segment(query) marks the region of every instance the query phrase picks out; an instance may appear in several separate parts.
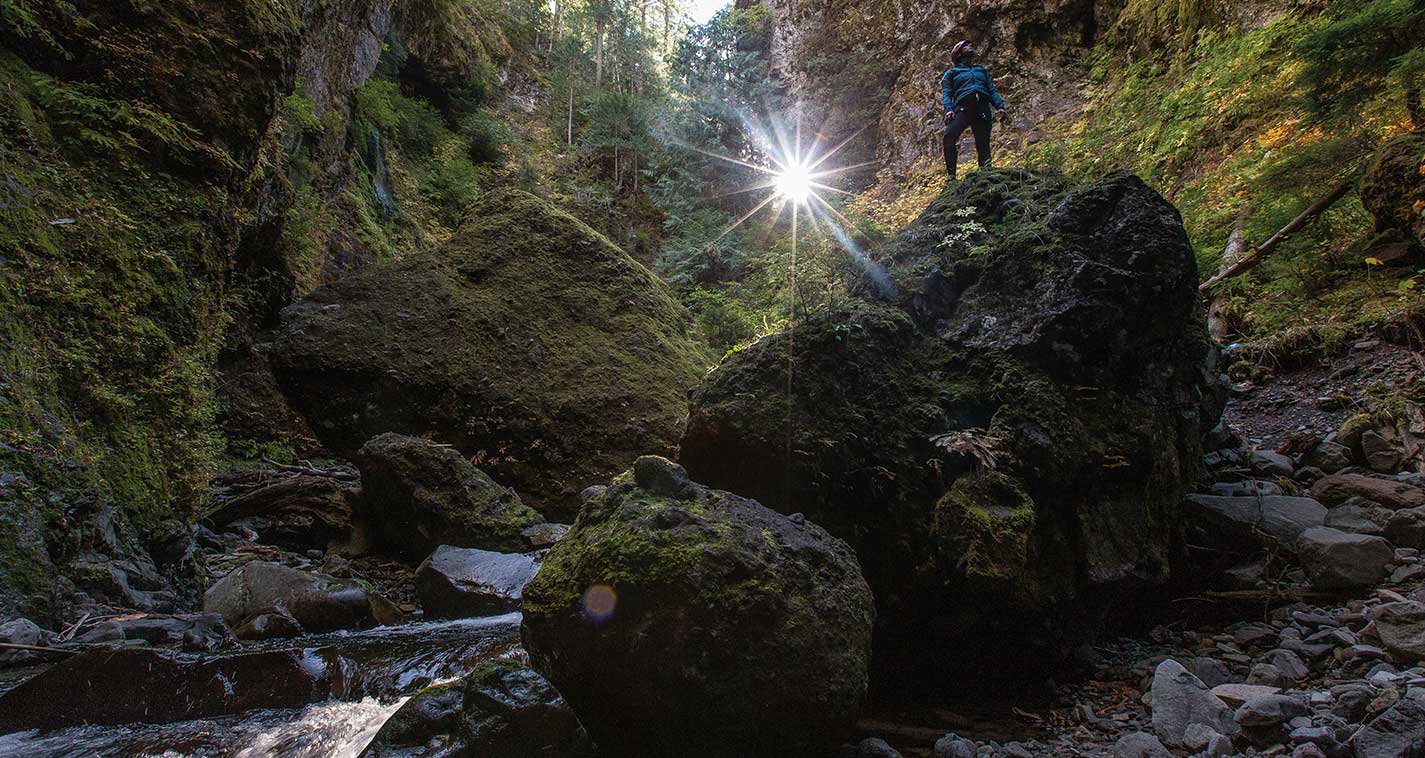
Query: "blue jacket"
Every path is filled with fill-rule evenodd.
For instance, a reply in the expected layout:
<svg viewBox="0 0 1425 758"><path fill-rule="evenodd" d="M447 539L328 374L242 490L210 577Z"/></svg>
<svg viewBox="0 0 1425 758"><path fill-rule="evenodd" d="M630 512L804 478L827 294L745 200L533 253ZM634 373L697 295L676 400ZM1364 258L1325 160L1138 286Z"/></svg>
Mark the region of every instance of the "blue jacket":
<svg viewBox="0 0 1425 758"><path fill-rule="evenodd" d="M945 72L941 79L945 112L949 112L961 101L972 94L978 93L987 96L998 110L1005 108L1004 102L997 91L987 70L977 64L972 66L957 66Z"/></svg>

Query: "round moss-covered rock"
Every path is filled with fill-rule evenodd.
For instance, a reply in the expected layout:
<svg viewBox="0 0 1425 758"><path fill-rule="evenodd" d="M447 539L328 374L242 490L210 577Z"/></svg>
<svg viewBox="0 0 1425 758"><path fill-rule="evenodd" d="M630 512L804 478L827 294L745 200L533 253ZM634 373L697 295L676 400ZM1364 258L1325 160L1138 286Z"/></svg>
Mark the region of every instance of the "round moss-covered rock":
<svg viewBox="0 0 1425 758"><path fill-rule="evenodd" d="M268 356L279 384L327 449L347 456L372 437L385 432L435 436L474 459L495 479L516 489L533 507L550 516L578 509L577 493L626 469L639 454L675 451L687 410L687 394L713 362L689 315L663 282L602 235L539 198L517 190L486 194L448 244L348 275L283 310Z"/></svg>
<svg viewBox="0 0 1425 758"><path fill-rule="evenodd" d="M633 469L587 502L572 530L549 552L537 577L525 590L523 638L532 661L566 697L604 754L624 756L826 756L847 734L865 693L874 615L871 593L848 546L800 516L785 517L750 500L691 483L682 468L660 458L644 457Z"/></svg>
<svg viewBox="0 0 1425 758"><path fill-rule="evenodd" d="M1413 241L1416 246L1425 244L1425 131L1416 131L1393 139L1380 148L1373 163L1361 183L1360 194L1362 202L1375 218L1379 229L1393 231Z"/></svg>
<svg viewBox="0 0 1425 758"><path fill-rule="evenodd" d="M377 547L420 561L441 545L505 552L520 552L528 546L522 530L544 521L537 512L525 505L513 491L496 483L455 449L418 438L386 433L368 441L355 456L362 475L363 494L359 501L361 514Z"/></svg>

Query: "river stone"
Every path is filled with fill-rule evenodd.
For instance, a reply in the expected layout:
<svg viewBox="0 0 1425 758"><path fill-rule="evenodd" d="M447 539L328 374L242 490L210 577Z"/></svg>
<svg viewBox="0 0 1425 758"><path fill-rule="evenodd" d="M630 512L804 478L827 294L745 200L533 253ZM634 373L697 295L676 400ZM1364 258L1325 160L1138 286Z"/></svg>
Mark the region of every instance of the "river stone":
<svg viewBox="0 0 1425 758"><path fill-rule="evenodd" d="M1251 684L1227 683L1212 687L1212 693L1228 705L1234 707L1239 706L1254 697L1281 693L1281 688L1274 686Z"/></svg>
<svg viewBox="0 0 1425 758"><path fill-rule="evenodd" d="M1425 694L1418 690L1400 700L1372 720L1354 736L1353 743L1356 758L1419 758L1425 754Z"/></svg>
<svg viewBox="0 0 1425 758"><path fill-rule="evenodd" d="M1302 532L1309 528L1321 526L1328 517L1328 509L1319 502L1310 498L1281 496L1263 497L1223 497L1192 494L1186 497L1185 514L1189 522L1204 530L1209 537L1214 548L1233 546L1246 550L1256 550L1261 546L1261 538L1255 533L1258 529L1275 539L1280 546L1291 549Z"/></svg>
<svg viewBox="0 0 1425 758"><path fill-rule="evenodd" d="M1253 468L1258 471L1269 476L1277 477L1290 478L1295 469L1294 463L1288 456L1271 451L1254 451L1252 455Z"/></svg>
<svg viewBox="0 0 1425 758"><path fill-rule="evenodd" d="M1365 535L1351 534L1327 527L1315 527L1302 533L1297 542L1297 552L1313 586L1324 590L1365 588L1373 586L1385 576L1387 566L1394 560L1394 551L1390 543L1383 538Z"/></svg>
<svg viewBox="0 0 1425 758"><path fill-rule="evenodd" d="M362 516L377 547L411 560L423 559L441 545L517 553L527 547L523 530L544 520L528 506L511 490L498 484L453 448L413 437L385 433L367 442L355 456L363 481Z"/></svg>
<svg viewBox="0 0 1425 758"><path fill-rule="evenodd" d="M1112 758L1172 758L1172 754L1167 750L1159 739L1151 734L1143 732L1133 732L1122 736L1113 745L1111 754Z"/></svg>
<svg viewBox="0 0 1425 758"><path fill-rule="evenodd" d="M501 614L519 609L524 588L537 572L538 565L532 556L521 554L506 554L474 549L441 546L417 568L414 579L416 592L426 616L452 618Z"/></svg>
<svg viewBox="0 0 1425 758"><path fill-rule="evenodd" d="M584 755L588 749L588 735L567 703L542 675L532 669L514 662L501 660L483 664L471 673L466 682L462 720L462 738L471 755L507 758L571 758Z"/></svg>
<svg viewBox="0 0 1425 758"><path fill-rule="evenodd" d="M936 741L933 747L932 758L977 758L977 745L971 740L963 738L953 733L948 733Z"/></svg>
<svg viewBox="0 0 1425 758"><path fill-rule="evenodd" d="M17 645L48 646L54 635L28 619L18 618L0 624L0 642ZM41 660L39 652L17 649L0 650L0 667L27 665Z"/></svg>
<svg viewBox="0 0 1425 758"><path fill-rule="evenodd" d="M1232 710L1209 690L1204 683L1173 659L1167 659L1158 665L1153 677L1150 691L1152 695L1152 725L1157 737L1170 747L1184 747L1187 728L1194 724L1202 724L1223 735L1237 734L1238 726L1234 720Z"/></svg>
<svg viewBox="0 0 1425 758"><path fill-rule="evenodd" d="M386 721L361 754L361 758L409 758L426 754L426 750L453 758L461 755L465 748L459 734L464 697L464 681L454 681L431 686L413 695Z"/></svg>
<svg viewBox="0 0 1425 758"><path fill-rule="evenodd" d="M226 501L205 515L205 520L215 527L245 526L258 534L261 541L295 551L311 549L326 550L331 544L345 541L350 535L352 517L349 488L329 477L298 476L277 481Z"/></svg>
<svg viewBox="0 0 1425 758"><path fill-rule="evenodd" d="M220 614L230 626L237 627L259 615L274 613L290 615L308 632L363 628L372 626L399 623L401 612L385 598L353 581L342 580L322 574L302 571L270 562L254 561L239 567L208 589L203 598L204 612Z"/></svg>
<svg viewBox="0 0 1425 758"><path fill-rule="evenodd" d="M1339 443L1324 440L1303 456L1301 462L1303 467L1316 467L1326 474L1333 474L1351 465L1350 449Z"/></svg>
<svg viewBox="0 0 1425 758"><path fill-rule="evenodd" d="M1298 716L1307 714L1310 710L1299 698L1281 694L1265 694L1254 696L1241 705L1234 714L1234 720L1243 727L1261 727L1274 726L1285 723Z"/></svg>
<svg viewBox="0 0 1425 758"><path fill-rule="evenodd" d="M1384 648L1400 659L1410 663L1425 660L1425 604L1414 601L1385 603L1372 610L1371 614L1376 630Z"/></svg>
<svg viewBox="0 0 1425 758"><path fill-rule="evenodd" d="M828 756L849 732L866 688L873 612L871 596L850 548L806 519L783 517L751 500L689 483L682 468L662 459L640 459L633 470L586 503L572 530L549 551L535 580L525 589L523 638L533 664L547 676L580 715L600 749L619 756Z"/></svg>
<svg viewBox="0 0 1425 758"><path fill-rule="evenodd" d="M1357 496L1329 510L1324 525L1346 532L1376 536L1386 535L1386 526L1394 513L1403 513L1404 511L1393 512Z"/></svg>
<svg viewBox="0 0 1425 758"><path fill-rule="evenodd" d="M86 724L117 725L136 722L159 723L223 716L257 708L295 708L332 696L333 688L328 662L303 651L271 651L222 656L193 655L145 648L94 649L68 658L0 696L0 732L28 729L55 729Z"/></svg>
<svg viewBox="0 0 1425 758"><path fill-rule="evenodd" d="M903 758L902 754L881 738L867 738L857 743L855 751L855 758Z"/></svg>
<svg viewBox="0 0 1425 758"><path fill-rule="evenodd" d="M1384 530L1384 536L1392 542L1397 547L1420 549L1425 549L1425 506L1394 511L1387 519Z"/></svg>
<svg viewBox="0 0 1425 758"><path fill-rule="evenodd" d="M1338 473L1320 479L1312 486L1312 496L1328 506L1340 504L1352 497L1361 497L1393 510L1425 506L1425 489L1402 482L1354 474L1342 474Z"/></svg>
<svg viewBox="0 0 1425 758"><path fill-rule="evenodd" d="M350 273L283 310L268 355L281 387L329 450L350 457L369 439L385 432L433 436L480 463L495 480L517 489L527 501L550 516L573 513L580 489L621 472L641 453L675 451L687 408L687 395L714 361L688 312L657 277L596 231L541 199L516 189L487 192L445 244ZM437 545L431 544L411 559L420 559Z"/></svg>
<svg viewBox="0 0 1425 758"><path fill-rule="evenodd" d="M1364 432L1359 442L1368 467L1375 472L1386 474L1395 473L1400 467L1402 458L1400 449L1387 440L1373 429Z"/></svg>
<svg viewBox="0 0 1425 758"><path fill-rule="evenodd" d="M1166 581L1180 530L1181 497L1198 482L1202 434L1218 424L1223 396L1202 316L1195 257L1175 209L1140 180L1123 172L1080 187L1066 177L1011 170L980 171L936 198L914 223L876 253L892 279L858 283L860 296L805 317L792 333L770 335L724 359L694 394L680 458L696 480L757 499L782 513L801 513L856 548L879 605L876 678L888 688L936 691L973 677L988 682L1041 675L1046 661L1063 660L1112 612L1122 613ZM942 242L970 220L988 227L982 256ZM1026 213L1025 207L1046 208L1047 235Z"/></svg>

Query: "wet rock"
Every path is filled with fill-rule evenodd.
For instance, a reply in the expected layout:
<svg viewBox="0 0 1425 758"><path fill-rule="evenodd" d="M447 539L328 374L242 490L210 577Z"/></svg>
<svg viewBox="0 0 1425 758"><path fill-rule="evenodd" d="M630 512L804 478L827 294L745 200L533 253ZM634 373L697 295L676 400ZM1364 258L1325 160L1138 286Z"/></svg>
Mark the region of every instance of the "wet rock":
<svg viewBox="0 0 1425 758"><path fill-rule="evenodd" d="M1203 681L1206 686L1215 688L1219 685L1225 684L1231 681L1232 675L1230 668L1224 663L1212 658L1199 656L1194 658L1191 663L1191 670L1193 674Z"/></svg>
<svg viewBox="0 0 1425 758"><path fill-rule="evenodd" d="M283 310L269 357L282 389L312 424L322 443L337 454L350 455L372 437L390 431L431 436L450 443L466 457L485 453L487 472L549 514L573 512L579 490L624 470L640 453L676 451L688 394L713 362L688 313L654 275L590 227L526 192L488 192L445 246L349 274ZM491 549L504 548L437 539L412 558L421 558L441 542Z"/></svg>
<svg viewBox="0 0 1425 758"><path fill-rule="evenodd" d="M18 618L0 624L0 642L15 645L48 646L54 635L28 619ZM27 665L43 659L37 651L15 650L0 650L0 667Z"/></svg>
<svg viewBox="0 0 1425 758"><path fill-rule="evenodd" d="M517 610L521 602L523 590L538 570L538 565L532 557L524 554L506 554L474 549L441 546L419 566L414 577L416 592L426 616L452 618L500 614Z"/></svg>
<svg viewBox="0 0 1425 758"><path fill-rule="evenodd" d="M1324 524L1329 512L1320 502L1310 498L1277 496L1269 497L1224 497L1188 494L1184 508L1187 521L1205 531L1214 549L1233 548L1243 552L1252 552L1260 549L1261 543L1258 531L1264 532L1283 547L1290 549L1304 530Z"/></svg>
<svg viewBox="0 0 1425 758"><path fill-rule="evenodd" d="M233 641L229 627L221 615L215 613L170 615L151 614L121 618L108 622L113 628L107 633L113 641L131 641L138 640L150 645L161 646L180 646L188 652L211 652L231 645Z"/></svg>
<svg viewBox="0 0 1425 758"><path fill-rule="evenodd" d="M866 688L873 614L870 594L849 547L806 520L794 521L744 498L698 486L678 487L679 496L654 494L678 473L671 462L643 460L585 507L573 529L549 551L536 578L525 590L523 638L533 664L547 675L583 719L601 749L628 756L826 756L848 732Z"/></svg>
<svg viewBox="0 0 1425 758"><path fill-rule="evenodd" d="M569 531L569 525L546 522L532 525L525 528L521 533L532 549L539 550L551 547Z"/></svg>
<svg viewBox="0 0 1425 758"><path fill-rule="evenodd" d="M137 722L160 723L221 716L258 708L295 708L326 698L333 693L327 662L298 651L274 651L222 656L204 656L149 649L95 649L66 659L0 696L0 732L24 729L55 729L86 724L115 725Z"/></svg>
<svg viewBox="0 0 1425 758"><path fill-rule="evenodd" d="M1372 720L1354 736L1353 743L1356 758L1417 758L1425 753L1425 696L1417 694L1401 699Z"/></svg>
<svg viewBox="0 0 1425 758"><path fill-rule="evenodd" d="M1291 651L1282 649L1269 651L1264 658L1265 662L1273 666L1280 671L1286 682L1293 683L1306 679L1311 673L1310 669L1297 654Z"/></svg>
<svg viewBox="0 0 1425 758"><path fill-rule="evenodd" d="M1418 130L1393 138L1380 147L1362 180L1360 192L1362 203L1375 218L1377 231L1392 232L1396 238L1412 241L1415 246L1425 245L1425 219L1421 215L1419 203L1425 200L1425 174L1421 174L1419 167L1425 159L1425 136Z"/></svg>
<svg viewBox="0 0 1425 758"><path fill-rule="evenodd" d="M1386 535L1386 526L1394 513L1406 513L1402 511L1393 512L1361 498L1352 498L1344 503L1333 508L1329 512L1324 525L1345 532L1377 536Z"/></svg>
<svg viewBox="0 0 1425 758"><path fill-rule="evenodd" d="M758 499L783 513L800 512L858 549L879 606L877 675L890 686L936 688L975 674L997 679L1041 674L1045 658L1064 658L1106 614L1148 594L1165 580L1183 496L1202 458L1201 434L1218 423L1223 396L1200 313L1191 247L1171 206L1136 178L1120 173L1079 189L1056 177L1015 171L983 172L933 201L916 222L879 253L887 267L906 274L890 298L853 299L798 323L794 343L776 334L726 359L695 392L680 459L695 479ZM996 210L1011 200L1047 208L1054 239L991 232L986 256L946 250L940 243L973 216L994 227ZM982 465L985 452L996 458L994 469Z"/></svg>
<svg viewBox="0 0 1425 758"><path fill-rule="evenodd" d="M1367 466L1372 470L1378 473L1394 474L1400 468L1402 461L1402 455L1400 450L1374 430L1367 430L1361 435L1360 444Z"/></svg>
<svg viewBox="0 0 1425 758"><path fill-rule="evenodd" d="M1295 469L1295 465L1289 457L1272 451L1254 451L1252 457L1252 465L1255 470L1270 477L1281 477L1290 478Z"/></svg>
<svg viewBox="0 0 1425 758"><path fill-rule="evenodd" d="M1280 486L1273 482L1258 480L1247 480L1235 482L1222 482L1214 483L1210 488L1213 495L1225 497L1253 497L1282 496L1283 492Z"/></svg>
<svg viewBox="0 0 1425 758"><path fill-rule="evenodd" d="M518 758L573 758L584 755L588 749L588 736L570 707L550 683L536 671L516 663L502 660L483 664L470 674L465 685L462 718L462 739L473 755Z"/></svg>
<svg viewBox="0 0 1425 758"><path fill-rule="evenodd" d="M1398 547L1421 549L1425 549L1425 506L1407 509L1398 510L1390 514L1385 523L1384 536Z"/></svg>
<svg viewBox="0 0 1425 758"><path fill-rule="evenodd" d="M901 754L881 738L866 738L857 744L855 754L856 758L903 758Z"/></svg>
<svg viewBox="0 0 1425 758"><path fill-rule="evenodd" d="M1393 510L1425 506L1425 490L1402 482L1354 474L1338 474L1325 477L1312 486L1312 496L1328 506L1339 504L1353 497L1361 497Z"/></svg>
<svg viewBox="0 0 1425 758"><path fill-rule="evenodd" d="M1273 685L1227 683L1212 688L1212 693L1228 705L1234 707L1239 706L1254 697L1276 694L1280 693L1281 689Z"/></svg>
<svg viewBox="0 0 1425 758"><path fill-rule="evenodd" d="M1278 687L1287 686L1291 681L1277 666L1267 663L1259 663L1252 666L1247 679L1249 684Z"/></svg>
<svg viewBox="0 0 1425 758"><path fill-rule="evenodd" d="M1201 724L1225 735L1234 735L1238 730L1231 709L1210 691L1204 683L1174 660L1169 659L1158 665L1153 676L1151 688L1152 700L1152 723L1155 734L1168 746L1184 747L1187 729L1194 724Z"/></svg>
<svg viewBox="0 0 1425 758"><path fill-rule="evenodd" d="M1265 727L1281 725L1298 716L1306 715L1310 711L1300 699L1291 696L1279 694L1256 695L1248 700L1234 713L1234 720L1243 727Z"/></svg>
<svg viewBox="0 0 1425 758"><path fill-rule="evenodd" d="M423 559L441 545L518 553L528 546L522 530L544 521L539 514L527 507L513 491L494 482L455 449L413 437L385 434L368 441L356 455L364 486L360 509L377 546L412 560Z"/></svg>
<svg viewBox="0 0 1425 758"><path fill-rule="evenodd" d="M349 488L333 478L316 476L299 476L277 481L224 502L204 517L219 529L240 525L251 529L258 534L263 542L296 551L311 549L327 549L331 544L344 541L349 537L352 517Z"/></svg>
<svg viewBox="0 0 1425 758"><path fill-rule="evenodd" d="M1425 604L1413 601L1407 601L1382 604L1375 608L1371 614L1375 629L1385 649L1402 660L1407 661L1425 660Z"/></svg>
<svg viewBox="0 0 1425 758"><path fill-rule="evenodd" d="M245 640L259 640L296 637L304 633L301 625L291 616L285 612L272 612L259 614L250 618L234 630L234 634L237 638Z"/></svg>
<svg viewBox="0 0 1425 758"><path fill-rule="evenodd" d="M203 600L204 612L220 614L231 626L241 626L250 619L263 614L284 613L296 620L305 631L312 632L360 628L400 622L400 612L386 599L355 582L298 570L270 562L258 561L243 565L212 586L205 594Z"/></svg>
<svg viewBox="0 0 1425 758"><path fill-rule="evenodd" d="M1320 443L1304 455L1301 461L1302 466L1319 468L1324 474L1334 474L1351 465L1351 456L1350 449L1344 445L1334 442L1326 441Z"/></svg>
<svg viewBox="0 0 1425 758"><path fill-rule="evenodd" d="M1387 566L1394 558L1393 548L1385 539L1366 535L1350 534L1326 527L1316 527L1303 532L1297 542L1297 552L1313 586L1320 589L1353 589L1373 586L1385 576Z"/></svg>
<svg viewBox="0 0 1425 758"><path fill-rule="evenodd" d="M415 694L388 719L361 754L361 758L405 758L427 754L436 755L459 756L467 749L459 735L464 698L464 681L457 681L431 686Z"/></svg>
<svg viewBox="0 0 1425 758"><path fill-rule="evenodd" d="M932 758L976 758L977 752L976 744L972 741L961 737L953 733L948 733L935 742L933 749Z"/></svg>

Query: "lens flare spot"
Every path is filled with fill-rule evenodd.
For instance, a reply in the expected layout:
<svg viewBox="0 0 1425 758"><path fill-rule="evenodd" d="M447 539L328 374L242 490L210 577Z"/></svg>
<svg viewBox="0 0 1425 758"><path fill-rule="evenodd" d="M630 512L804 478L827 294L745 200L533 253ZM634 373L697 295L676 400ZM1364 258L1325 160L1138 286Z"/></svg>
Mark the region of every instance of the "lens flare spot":
<svg viewBox="0 0 1425 758"><path fill-rule="evenodd" d="M800 161L792 161L780 172L775 176L775 187L778 194L793 203L800 205L807 203L813 191L813 177L809 168L806 164Z"/></svg>
<svg viewBox="0 0 1425 758"><path fill-rule="evenodd" d="M582 599L583 611L586 617L597 622L604 622L613 616L617 602L617 595L613 588L606 585L594 585L585 592Z"/></svg>

